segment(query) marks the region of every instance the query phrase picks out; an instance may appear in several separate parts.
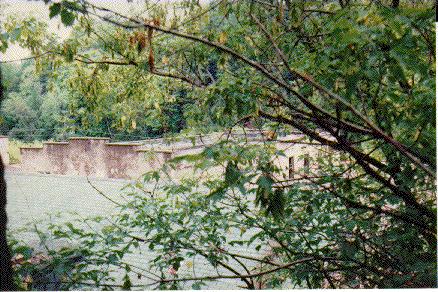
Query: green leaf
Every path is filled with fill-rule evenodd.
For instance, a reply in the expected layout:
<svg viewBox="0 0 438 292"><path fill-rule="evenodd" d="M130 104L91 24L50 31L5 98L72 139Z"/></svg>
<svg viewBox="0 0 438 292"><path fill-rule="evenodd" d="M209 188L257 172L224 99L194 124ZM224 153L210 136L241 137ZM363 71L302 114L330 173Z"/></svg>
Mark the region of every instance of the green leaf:
<svg viewBox="0 0 438 292"><path fill-rule="evenodd" d="M283 193L283 190L279 189L276 189L270 199L269 204L266 211L270 214L277 220L281 219L283 216L286 203L285 197Z"/></svg>
<svg viewBox="0 0 438 292"><path fill-rule="evenodd" d="M13 29L11 33L10 32L9 36L12 41L17 41L21 34L21 28L16 28L14 29Z"/></svg>
<svg viewBox="0 0 438 292"><path fill-rule="evenodd" d="M107 259L109 263L116 263L118 259L116 254L113 253L109 255Z"/></svg>
<svg viewBox="0 0 438 292"><path fill-rule="evenodd" d="M225 189L224 187L220 187L210 193L207 197L210 199L215 200L219 200L223 198L225 194Z"/></svg>
<svg viewBox="0 0 438 292"><path fill-rule="evenodd" d="M194 282L192 285L192 289L197 290L199 290L203 288L201 287L207 285L202 282Z"/></svg>
<svg viewBox="0 0 438 292"><path fill-rule="evenodd" d="M264 176L259 176L261 177L257 180L257 184L262 188L269 190L271 189L273 182L272 178L271 177L267 175L262 175Z"/></svg>
<svg viewBox="0 0 438 292"><path fill-rule="evenodd" d="M145 71L150 71L149 63L146 59L146 61L139 63L139 68Z"/></svg>
<svg viewBox="0 0 438 292"><path fill-rule="evenodd" d="M30 257L31 256L33 252L33 248L32 248L28 246L22 245L24 246L19 246L15 248L13 248L13 252L16 254L23 254L23 255L26 259Z"/></svg>
<svg viewBox="0 0 438 292"><path fill-rule="evenodd" d="M79 2L80 1L64 1L63 0L62 5L65 7L70 10L79 10L81 8Z"/></svg>
<svg viewBox="0 0 438 292"><path fill-rule="evenodd" d="M66 45L64 49L64 56L66 61L68 62L72 62L74 59L74 55L75 53L72 47L68 45Z"/></svg>
<svg viewBox="0 0 438 292"><path fill-rule="evenodd" d="M233 185L238 181L240 176L240 172L235 163L233 162L229 162L227 165L225 173L225 182L229 184L229 185Z"/></svg>
<svg viewBox="0 0 438 292"><path fill-rule="evenodd" d="M128 274L125 274L124 279L123 277L124 281L123 286L122 285L122 290L130 290L132 286L132 283Z"/></svg>
<svg viewBox="0 0 438 292"><path fill-rule="evenodd" d="M0 34L0 52L5 53L8 47L8 43L9 35L8 33L4 33Z"/></svg>
<svg viewBox="0 0 438 292"><path fill-rule="evenodd" d="M56 3L52 4L49 8L50 14L49 12L49 17L52 18L59 14L61 11L61 3Z"/></svg>
<svg viewBox="0 0 438 292"><path fill-rule="evenodd" d="M61 12L61 20L63 24L67 26L71 26L74 22L75 18L75 15L71 12L66 9L62 9Z"/></svg>

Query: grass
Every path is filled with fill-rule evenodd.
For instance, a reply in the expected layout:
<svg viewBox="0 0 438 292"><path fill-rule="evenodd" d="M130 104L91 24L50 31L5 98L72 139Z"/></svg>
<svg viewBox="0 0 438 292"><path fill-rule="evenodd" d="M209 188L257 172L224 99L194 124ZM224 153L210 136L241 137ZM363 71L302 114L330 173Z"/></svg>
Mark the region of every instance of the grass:
<svg viewBox="0 0 438 292"><path fill-rule="evenodd" d="M20 146L21 147L40 147L42 146L42 142L37 141L31 142L24 142L17 140L11 140L9 141L8 152L10 160L9 164L16 164L21 162Z"/></svg>

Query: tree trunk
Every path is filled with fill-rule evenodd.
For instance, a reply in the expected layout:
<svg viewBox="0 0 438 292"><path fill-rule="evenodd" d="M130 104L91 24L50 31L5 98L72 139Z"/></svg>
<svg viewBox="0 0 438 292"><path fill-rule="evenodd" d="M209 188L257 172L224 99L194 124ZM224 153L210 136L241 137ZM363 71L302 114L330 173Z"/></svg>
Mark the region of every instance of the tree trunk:
<svg viewBox="0 0 438 292"><path fill-rule="evenodd" d="M0 156L0 225L0 287L0 291L11 290L15 290L13 282L10 251L7 243L6 234L7 221L6 204L6 183L4 177L4 165Z"/></svg>
<svg viewBox="0 0 438 292"><path fill-rule="evenodd" d="M4 291L17 290L13 282L13 273L11 265L11 257L9 248L6 237L7 220L6 205L7 201L6 192L6 183L4 175L4 169L3 160L0 155L0 291ZM0 65L0 106L3 99L3 89L2 76L1 63Z"/></svg>

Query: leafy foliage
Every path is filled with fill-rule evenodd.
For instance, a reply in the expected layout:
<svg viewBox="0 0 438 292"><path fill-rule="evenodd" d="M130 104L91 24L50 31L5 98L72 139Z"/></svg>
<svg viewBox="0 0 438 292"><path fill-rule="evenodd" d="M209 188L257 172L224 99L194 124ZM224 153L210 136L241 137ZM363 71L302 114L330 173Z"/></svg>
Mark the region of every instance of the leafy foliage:
<svg viewBox="0 0 438 292"><path fill-rule="evenodd" d="M39 39L37 49L58 52L43 58L44 63L61 63L66 67L73 126L90 131L103 128L136 129L158 134L187 126L201 132L242 126L275 131L259 143L231 139L211 145L200 154L175 158L161 169L145 175L144 182L133 185L130 196L107 226L87 228L73 225L50 225L51 236L79 243L78 248L68 249L72 254L78 250L89 258L86 263L69 269L77 278L66 282L66 288L99 287L115 282L126 289L134 287L133 265L124 261L128 253L145 249L156 252L147 281L139 281L142 288L178 289L191 282L194 288L216 279L235 279L246 288L267 287L343 287L435 287L436 281L435 112L435 36L431 3L386 2L358 3L351 1L301 1L213 2L204 10L191 1L183 1L188 21L167 15L159 6L152 9L146 22L124 17L86 2L80 7L68 8L70 1L61 1L62 8L51 6L51 16L59 15L66 26L75 23L73 36L62 44L48 44ZM291 146L312 145L320 150L309 165L290 178L276 162L281 154L275 147L275 134L300 131L306 138L283 142ZM166 180L182 161L194 165L193 177ZM198 256L217 273L199 276L183 267L192 265ZM94 266L110 267L124 272L119 283L108 272ZM232 249L237 246L251 250L250 255ZM15 25L10 25L8 33L14 34ZM63 8L73 16L62 16ZM170 118L177 111L179 118Z"/></svg>
<svg viewBox="0 0 438 292"><path fill-rule="evenodd" d="M34 68L31 63L25 63L21 67L11 66L4 66L5 76L5 100L2 105L1 113L2 117L1 128L3 133L7 133L12 137L27 141L42 140L56 137L60 133L60 129L62 125L61 116L66 107L66 96L61 93L59 89L54 88L49 92L46 78L44 74L38 77L35 73Z"/></svg>

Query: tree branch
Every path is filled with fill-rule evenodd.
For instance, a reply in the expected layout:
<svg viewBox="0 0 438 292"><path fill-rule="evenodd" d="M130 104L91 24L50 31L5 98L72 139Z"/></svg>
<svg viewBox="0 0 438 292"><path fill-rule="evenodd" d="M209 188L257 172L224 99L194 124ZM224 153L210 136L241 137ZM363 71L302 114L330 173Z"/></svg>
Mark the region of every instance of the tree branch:
<svg viewBox="0 0 438 292"><path fill-rule="evenodd" d="M334 99L342 104L347 108L355 115L367 124L377 136L381 138L387 142L392 145L402 154L411 160L415 164L421 168L434 178L437 174L427 165L423 164L419 158L413 155L411 150L401 143L397 141L385 133L378 127L371 122L368 118L363 115L351 104L338 95L332 92L318 83L308 74L302 73L295 69L292 69L288 64L287 58L269 33L260 21L252 14L251 15L252 19L255 21L274 47L276 49L277 53L290 73L299 77L306 82L310 84L324 94Z"/></svg>
<svg viewBox="0 0 438 292"><path fill-rule="evenodd" d="M317 260L313 257L308 257L277 267L269 270L256 273L252 274L235 276L233 275L223 275L213 276L199 277L195 277L168 279L162 279L158 282L164 283L168 282L185 281L199 281L206 280L229 279L252 278L258 277L278 271L283 269L287 269L295 265L315 260Z"/></svg>

